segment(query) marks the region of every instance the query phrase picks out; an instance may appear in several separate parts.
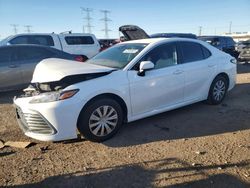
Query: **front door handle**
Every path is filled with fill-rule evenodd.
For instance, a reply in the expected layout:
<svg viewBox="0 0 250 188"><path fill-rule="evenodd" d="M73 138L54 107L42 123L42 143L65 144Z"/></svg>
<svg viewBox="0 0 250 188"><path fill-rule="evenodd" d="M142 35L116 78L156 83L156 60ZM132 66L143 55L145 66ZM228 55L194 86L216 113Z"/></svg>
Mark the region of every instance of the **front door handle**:
<svg viewBox="0 0 250 188"><path fill-rule="evenodd" d="M9 65L9 68L17 68L18 66L19 65L11 64L13 65Z"/></svg>
<svg viewBox="0 0 250 188"><path fill-rule="evenodd" d="M176 70L172 73L176 75L181 74L185 71L182 70Z"/></svg>

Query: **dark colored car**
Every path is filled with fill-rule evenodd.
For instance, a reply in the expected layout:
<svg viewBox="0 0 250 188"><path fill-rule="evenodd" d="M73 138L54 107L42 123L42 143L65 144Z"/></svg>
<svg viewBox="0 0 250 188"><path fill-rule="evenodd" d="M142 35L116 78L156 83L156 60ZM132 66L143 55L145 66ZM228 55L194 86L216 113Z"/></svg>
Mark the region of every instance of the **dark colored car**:
<svg viewBox="0 0 250 188"><path fill-rule="evenodd" d="M100 39L98 40L101 47L100 51L102 51L118 43L119 43L118 39Z"/></svg>
<svg viewBox="0 0 250 188"><path fill-rule="evenodd" d="M129 40L145 39L148 38L171 38L175 37L182 38L188 38L197 39L197 37L195 34L189 33L160 33L149 35L142 29L139 27L135 25L124 25L119 28L119 31L122 32L124 36L126 41Z"/></svg>
<svg viewBox="0 0 250 188"><path fill-rule="evenodd" d="M240 60L238 61L245 62L250 62L250 45L248 45L244 47L243 48L238 58Z"/></svg>
<svg viewBox="0 0 250 188"><path fill-rule="evenodd" d="M65 52L52 48L44 46L34 45L12 45L10 46L4 46L0 47L0 91L16 89L20 89L26 86L31 81L34 69L37 64L42 60L48 58L57 58L80 61L81 57L74 55L69 54Z"/></svg>
<svg viewBox="0 0 250 188"><path fill-rule="evenodd" d="M182 38L186 38L197 39L197 36L195 34L189 33L158 33L150 35L151 38L171 38L175 37Z"/></svg>
<svg viewBox="0 0 250 188"><path fill-rule="evenodd" d="M247 41L239 41L238 44L237 42L235 47L236 49L239 53L243 50L243 48L250 45L250 40L245 40Z"/></svg>
<svg viewBox="0 0 250 188"><path fill-rule="evenodd" d="M208 43L209 43L215 47L227 53L236 58L238 58L239 53L235 50L235 44L236 44L232 37L226 36L201 36L197 38Z"/></svg>
<svg viewBox="0 0 250 188"><path fill-rule="evenodd" d="M134 40L150 38L150 37L144 30L139 27L135 25L124 25L120 27L119 26L119 30L124 36L126 41L130 40Z"/></svg>

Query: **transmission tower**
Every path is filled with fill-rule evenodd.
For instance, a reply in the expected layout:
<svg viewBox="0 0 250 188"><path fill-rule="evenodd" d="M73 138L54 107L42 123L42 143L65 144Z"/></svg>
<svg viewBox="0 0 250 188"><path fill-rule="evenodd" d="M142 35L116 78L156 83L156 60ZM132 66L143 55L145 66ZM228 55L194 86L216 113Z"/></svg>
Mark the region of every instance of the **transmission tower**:
<svg viewBox="0 0 250 188"><path fill-rule="evenodd" d="M88 31L88 33L92 33L91 29L93 26L92 27L91 22L92 18L90 16L90 12L94 11L93 10L89 8L86 8L80 7L83 14L84 11L86 13L86 17L82 18L85 19L87 22L86 27ZM84 25L83 26L83 32L85 32Z"/></svg>
<svg viewBox="0 0 250 188"><path fill-rule="evenodd" d="M101 30L105 32L105 38L107 38L108 40L109 36L109 31L113 31L109 29L108 26L108 22L112 21L112 20L108 18L108 13L110 13L110 11L106 10L101 10L100 13L101 11L104 15L104 18L100 19L100 20L104 22L104 28L105 29Z"/></svg>
<svg viewBox="0 0 250 188"><path fill-rule="evenodd" d="M25 32L30 33L31 33L31 30L32 26L30 25L24 25L25 29L26 28Z"/></svg>
<svg viewBox="0 0 250 188"><path fill-rule="evenodd" d="M202 26L199 26L199 32L198 36L201 36L202 32Z"/></svg>
<svg viewBox="0 0 250 188"><path fill-rule="evenodd" d="M16 24L11 24L10 26L14 27L13 28L14 34L17 34L18 29L17 31L17 29L18 25Z"/></svg>
<svg viewBox="0 0 250 188"><path fill-rule="evenodd" d="M232 28L232 21L230 21L229 26L229 34L231 34Z"/></svg>

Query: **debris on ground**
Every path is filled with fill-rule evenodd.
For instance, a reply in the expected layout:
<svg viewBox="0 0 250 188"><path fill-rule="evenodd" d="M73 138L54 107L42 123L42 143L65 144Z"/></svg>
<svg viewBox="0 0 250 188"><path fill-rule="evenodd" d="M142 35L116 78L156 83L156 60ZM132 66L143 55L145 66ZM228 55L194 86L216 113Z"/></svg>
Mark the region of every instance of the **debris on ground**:
<svg viewBox="0 0 250 188"><path fill-rule="evenodd" d="M0 142L0 149L5 147L4 143L1 139Z"/></svg>
<svg viewBox="0 0 250 188"><path fill-rule="evenodd" d="M26 141L8 141L4 143L4 146L14 147L19 148L27 148L31 146L31 145L35 145L35 143Z"/></svg>
<svg viewBox="0 0 250 188"><path fill-rule="evenodd" d="M195 153L198 155L203 155L207 152L203 151L196 151Z"/></svg>
<svg viewBox="0 0 250 188"><path fill-rule="evenodd" d="M42 153L44 153L48 151L49 150L49 146L44 146L39 148Z"/></svg>

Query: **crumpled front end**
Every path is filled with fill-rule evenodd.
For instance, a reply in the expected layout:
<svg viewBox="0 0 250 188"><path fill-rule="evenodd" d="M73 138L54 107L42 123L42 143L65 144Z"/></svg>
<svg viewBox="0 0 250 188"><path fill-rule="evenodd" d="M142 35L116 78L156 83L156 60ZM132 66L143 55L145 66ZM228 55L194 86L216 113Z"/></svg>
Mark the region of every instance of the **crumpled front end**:
<svg viewBox="0 0 250 188"><path fill-rule="evenodd" d="M22 129L26 136L39 140L44 141L57 141L77 138L77 120L82 107L79 103L83 101L77 96L77 93L74 97L64 100L51 101L49 102L33 103L34 99L44 94L50 93L52 92L45 92L41 93L35 89L28 89L25 94L18 97L14 98L14 105L16 112L16 117L19 125L21 129Z"/></svg>

